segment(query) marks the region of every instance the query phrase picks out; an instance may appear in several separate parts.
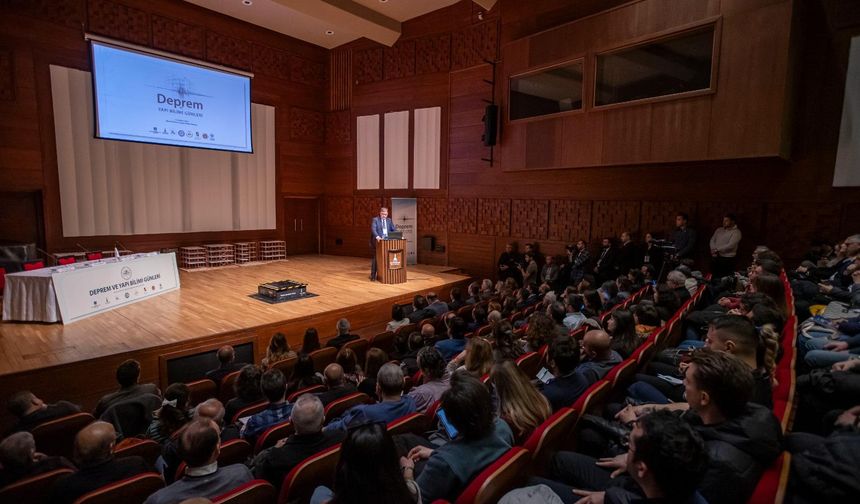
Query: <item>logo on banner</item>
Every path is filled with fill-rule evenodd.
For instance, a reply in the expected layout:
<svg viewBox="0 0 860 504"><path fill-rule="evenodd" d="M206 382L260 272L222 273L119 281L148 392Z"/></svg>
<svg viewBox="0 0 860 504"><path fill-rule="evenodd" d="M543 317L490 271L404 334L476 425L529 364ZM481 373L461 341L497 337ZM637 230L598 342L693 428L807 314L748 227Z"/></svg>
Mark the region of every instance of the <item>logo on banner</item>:
<svg viewBox="0 0 860 504"><path fill-rule="evenodd" d="M132 276L132 271L129 266L124 266L121 270L121 277L125 280L129 280Z"/></svg>

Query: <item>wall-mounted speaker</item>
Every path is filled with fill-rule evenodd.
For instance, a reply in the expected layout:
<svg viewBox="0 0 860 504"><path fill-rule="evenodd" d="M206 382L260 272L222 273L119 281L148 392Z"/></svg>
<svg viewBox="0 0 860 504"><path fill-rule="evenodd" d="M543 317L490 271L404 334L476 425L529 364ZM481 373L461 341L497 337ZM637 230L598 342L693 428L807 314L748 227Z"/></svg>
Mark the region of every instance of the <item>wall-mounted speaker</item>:
<svg viewBox="0 0 860 504"><path fill-rule="evenodd" d="M427 251L433 251L435 247L435 237L428 235L421 238L421 246L422 250Z"/></svg>
<svg viewBox="0 0 860 504"><path fill-rule="evenodd" d="M483 144L486 146L495 146L497 138L498 118L498 106L493 104L486 106L484 115L482 120L484 124L484 131L482 137Z"/></svg>

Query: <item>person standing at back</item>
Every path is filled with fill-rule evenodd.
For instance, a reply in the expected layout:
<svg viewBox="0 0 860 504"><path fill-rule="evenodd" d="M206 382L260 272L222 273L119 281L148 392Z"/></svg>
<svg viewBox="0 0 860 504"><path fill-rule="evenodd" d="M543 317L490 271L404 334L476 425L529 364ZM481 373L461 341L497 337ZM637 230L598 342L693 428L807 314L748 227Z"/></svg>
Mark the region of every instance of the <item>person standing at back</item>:
<svg viewBox="0 0 860 504"><path fill-rule="evenodd" d="M711 271L714 278L720 278L731 275L734 271L738 246L742 238L742 234L736 223L736 218L731 214L726 214L722 220L722 226L716 229L710 240L710 252L712 257L711 264Z"/></svg>

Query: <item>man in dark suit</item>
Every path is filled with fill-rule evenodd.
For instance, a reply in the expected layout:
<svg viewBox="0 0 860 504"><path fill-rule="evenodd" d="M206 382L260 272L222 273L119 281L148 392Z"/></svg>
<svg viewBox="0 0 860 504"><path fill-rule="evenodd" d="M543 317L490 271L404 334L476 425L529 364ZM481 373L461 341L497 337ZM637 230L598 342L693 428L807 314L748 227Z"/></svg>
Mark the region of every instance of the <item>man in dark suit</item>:
<svg viewBox="0 0 860 504"><path fill-rule="evenodd" d="M144 384L138 384L140 373L140 363L134 359L129 359L120 364L116 371L116 379L121 388L117 391L103 396L99 401L94 412L94 416L98 418L110 407L121 402L129 401L138 397L150 394L161 397L160 391L155 385L150 383Z"/></svg>
<svg viewBox="0 0 860 504"><path fill-rule="evenodd" d="M342 366L336 363L332 363L327 366L324 371L325 383L328 388L326 391L315 394L320 400L325 407L330 403L345 396L356 392L356 387L350 383L344 381L344 372Z"/></svg>
<svg viewBox="0 0 860 504"><path fill-rule="evenodd" d="M7 404L10 412L19 419L12 431L28 431L43 423L65 416L80 412L80 407L67 401L61 401L49 405L29 391L22 391L15 394L9 399Z"/></svg>
<svg viewBox="0 0 860 504"><path fill-rule="evenodd" d="M144 472L148 472L153 470L140 456L114 458L113 453L117 432L109 422L95 421L82 429L75 437L75 460L80 470L56 481L52 489L52 496L48 501L54 503L71 503L81 496L108 484L128 478Z"/></svg>
<svg viewBox="0 0 860 504"><path fill-rule="evenodd" d="M333 347L340 350L343 345L351 341L359 339L360 336L350 333L351 326L348 320L344 318L338 320L336 325L337 335L326 342L326 347Z"/></svg>
<svg viewBox="0 0 860 504"><path fill-rule="evenodd" d="M256 478L267 480L275 486L280 487L286 474L298 464L307 458L342 441L346 432L339 430L323 432L324 408L320 399L312 394L304 394L297 399L292 410L290 419L296 433L278 442L274 447L264 450L258 454L250 465Z"/></svg>
<svg viewBox="0 0 860 504"><path fill-rule="evenodd" d="M376 246L376 242L387 238L389 233L397 231L392 221L388 216L388 208L382 207L379 212L379 216L373 218L371 226L370 248L372 257L370 277L370 281L375 281L377 277Z"/></svg>
<svg viewBox="0 0 860 504"><path fill-rule="evenodd" d="M235 363L235 351L233 347L229 345L225 345L217 350L217 357L219 361L219 367L205 373L206 378L213 380L216 384L220 385L225 376L233 372L240 370L246 363Z"/></svg>

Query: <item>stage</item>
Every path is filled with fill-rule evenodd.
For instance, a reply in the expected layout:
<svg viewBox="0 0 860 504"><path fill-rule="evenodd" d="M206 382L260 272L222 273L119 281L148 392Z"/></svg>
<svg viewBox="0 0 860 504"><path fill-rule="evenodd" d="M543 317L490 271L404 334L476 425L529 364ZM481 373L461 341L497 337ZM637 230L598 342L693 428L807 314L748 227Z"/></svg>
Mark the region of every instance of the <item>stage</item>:
<svg viewBox="0 0 860 504"><path fill-rule="evenodd" d="M462 284L469 279L449 266L409 265L407 283L389 285L368 281L370 259L319 255L291 256L285 261L190 272L180 271L181 289L66 325L4 322L0 325L0 401L22 386L32 388L36 394L73 388L67 381L96 384L101 391L114 388L113 365L132 356L142 362L142 380L159 382L158 361L162 355L199 348L204 349L237 340L255 340L255 354L259 359L271 334L277 331L285 332L292 346L300 343L305 327L316 326L322 341L334 336L336 320L342 317L349 318L355 332L368 336L382 329L389 318L392 303L410 301L413 295L433 291L447 295L451 287ZM250 298L260 283L285 279L308 283L307 289L318 296L277 304L269 304ZM46 399L71 399L50 392Z"/></svg>

